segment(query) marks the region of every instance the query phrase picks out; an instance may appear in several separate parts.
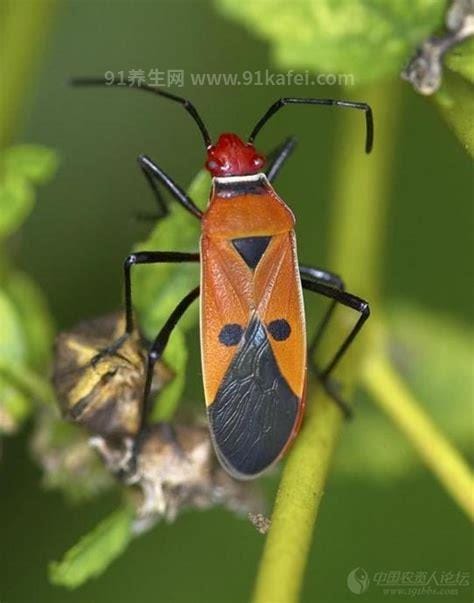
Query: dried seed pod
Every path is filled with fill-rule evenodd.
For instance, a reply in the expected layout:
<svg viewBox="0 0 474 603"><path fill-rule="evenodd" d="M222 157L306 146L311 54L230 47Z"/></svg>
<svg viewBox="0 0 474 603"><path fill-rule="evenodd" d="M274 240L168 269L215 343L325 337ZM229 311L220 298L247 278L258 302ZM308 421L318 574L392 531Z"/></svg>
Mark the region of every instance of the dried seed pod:
<svg viewBox="0 0 474 603"><path fill-rule="evenodd" d="M145 353L138 334L132 334L114 354L97 355L117 339L124 329L124 320L120 313L81 323L70 332L61 333L56 340L53 381L63 414L67 418L86 427L91 433L116 438L135 435L138 431L140 407L144 381ZM152 390L158 391L172 378L172 374L163 363L156 363Z"/></svg>
<svg viewBox="0 0 474 603"><path fill-rule="evenodd" d="M238 514L259 513L263 510L263 500L260 490L256 484L235 480L226 473L219 464L214 454L207 426L160 423L154 425L141 435L136 443L130 438L125 438L120 446L99 436L91 437L91 444L95 446L111 471L127 484L137 486L141 493L137 511L136 532L143 531L162 518L168 521L173 521L181 510L188 508L206 509L216 505L222 505Z"/></svg>

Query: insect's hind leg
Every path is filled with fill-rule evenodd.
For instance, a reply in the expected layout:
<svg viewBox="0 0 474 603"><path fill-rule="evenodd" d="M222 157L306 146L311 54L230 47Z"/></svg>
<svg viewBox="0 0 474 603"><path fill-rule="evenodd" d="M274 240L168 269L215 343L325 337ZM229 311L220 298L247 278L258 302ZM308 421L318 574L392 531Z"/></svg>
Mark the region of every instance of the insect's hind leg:
<svg viewBox="0 0 474 603"><path fill-rule="evenodd" d="M337 300L332 300L317 328L308 348L308 357L311 368L327 392L340 408L346 418L352 418L352 411L349 403L342 398L339 392L338 384L333 380L328 377L324 377L321 369L317 364L315 360L315 354L324 333L337 305ZM341 278L337 275L333 273L319 268L299 266L301 277L312 281L325 283L339 290L345 290L345 285Z"/></svg>
<svg viewBox="0 0 474 603"><path fill-rule="evenodd" d="M332 299L332 301L315 334L309 348L309 357L313 367L326 390L337 403L347 417L353 416L350 406L340 395L336 383L330 379L330 375L346 352L357 335L370 314L369 306L366 301L345 291L343 282L338 276L323 270L304 267L300 267L300 272L303 288ZM338 303L354 309L360 313L359 319L327 365L323 370L314 363L314 354L317 348Z"/></svg>
<svg viewBox="0 0 474 603"><path fill-rule="evenodd" d="M299 267L301 277L316 283L323 283L341 291L345 290L345 285L342 279L337 275L331 272L318 268L303 266ZM308 349L308 353L314 368L318 374L319 370L314 362L314 357L323 335L337 305L337 300L333 299L326 312L319 324L315 333L312 338Z"/></svg>
<svg viewBox="0 0 474 603"><path fill-rule="evenodd" d="M296 146L297 142L296 137L288 137L285 141L267 155L268 166L265 171L269 182L273 182L276 177L288 158L290 157Z"/></svg>

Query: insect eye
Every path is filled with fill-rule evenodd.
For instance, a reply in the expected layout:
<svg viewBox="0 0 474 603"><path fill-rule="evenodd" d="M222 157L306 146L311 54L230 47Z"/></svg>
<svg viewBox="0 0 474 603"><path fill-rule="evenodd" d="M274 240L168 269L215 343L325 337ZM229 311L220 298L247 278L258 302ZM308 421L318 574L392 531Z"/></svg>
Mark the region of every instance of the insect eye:
<svg viewBox="0 0 474 603"><path fill-rule="evenodd" d="M219 334L219 341L224 345L229 347L234 346L238 344L242 338L243 334L243 329L241 325L235 323L231 323L225 325L221 330Z"/></svg>

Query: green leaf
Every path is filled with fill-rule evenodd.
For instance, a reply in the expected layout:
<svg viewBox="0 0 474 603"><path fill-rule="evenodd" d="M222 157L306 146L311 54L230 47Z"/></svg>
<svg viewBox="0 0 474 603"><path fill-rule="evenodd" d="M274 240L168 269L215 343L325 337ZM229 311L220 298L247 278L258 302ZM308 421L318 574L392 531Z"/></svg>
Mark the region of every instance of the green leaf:
<svg viewBox="0 0 474 603"><path fill-rule="evenodd" d="M196 175L191 182L188 190L188 194L197 204L202 210L207 204L209 199L211 186L211 178L208 171L202 168Z"/></svg>
<svg viewBox="0 0 474 603"><path fill-rule="evenodd" d="M474 158L474 88L472 84L460 76L447 70L444 71L441 89L432 97L444 118L459 140L467 152Z"/></svg>
<svg viewBox="0 0 474 603"><path fill-rule="evenodd" d="M9 382L9 380L0 373L0 433L11 433L15 432L19 424L25 420L31 411L31 404L29 400L25 395Z"/></svg>
<svg viewBox="0 0 474 603"><path fill-rule="evenodd" d="M54 173L57 166L57 156L52 150L33 145L18 145L5 151L0 164L0 237L4 237L12 233L22 224L33 208L35 197L33 185L45 183Z"/></svg>
<svg viewBox="0 0 474 603"><path fill-rule="evenodd" d="M72 589L76 588L89 579L99 575L125 550L129 543L132 535L131 529L133 518L133 510L129 507L125 507L116 511L103 521L91 532L85 536L73 547L68 551L60 562L52 562L49 567L49 575L51 583Z"/></svg>
<svg viewBox="0 0 474 603"><path fill-rule="evenodd" d="M445 66L441 88L433 98L444 118L467 152L474 158L474 39L470 39L452 49L445 57Z"/></svg>
<svg viewBox="0 0 474 603"><path fill-rule="evenodd" d="M46 367L51 355L54 330L46 302L41 292L34 282L25 273L17 272L10 276L5 285L6 291L15 308L20 321L26 348L26 359L30 367L40 370Z"/></svg>
<svg viewBox="0 0 474 603"><path fill-rule="evenodd" d="M187 293L199 283L199 266L190 264L160 264L134 268L134 298L141 324L148 337L154 337L178 303ZM134 250L198 251L200 225L198 221L172 201L169 215L157 224L149 238L136 246ZM210 188L210 178L206 172L201 171L192 182L188 192L192 199L202 207L207 202ZM181 329L186 330L196 324L198 315L198 304L193 304L180 322Z"/></svg>
<svg viewBox="0 0 474 603"><path fill-rule="evenodd" d="M441 88L433 98L444 118L467 152L474 158L474 39L470 39L452 49L445 57L445 66Z"/></svg>
<svg viewBox="0 0 474 603"><path fill-rule="evenodd" d="M43 382L31 369L44 370L49 357L52 340L52 328L45 302L33 282L25 274L12 272L2 256L2 283L3 287L0 291L0 323L1 327L0 348L0 431L14 431L17 426L30 412L33 395L37 394L40 399L44 391ZM4 152L0 162L0 238L7 236L19 227L31 211L34 205L35 195L33 184L44 183L55 172L57 161L55 153L45 148L32 145L19 145ZM36 386L41 386L42 392L37 392Z"/></svg>
<svg viewBox="0 0 474 603"><path fill-rule="evenodd" d="M7 150L4 155L3 160L4 169L8 172L35 184L43 184L50 180L57 170L58 162L57 154L52 150L41 146L28 144L17 145Z"/></svg>
<svg viewBox="0 0 474 603"><path fill-rule="evenodd" d="M474 84L474 38L472 38L453 48L445 57L445 65L452 71L463 77L472 84Z"/></svg>
<svg viewBox="0 0 474 603"><path fill-rule="evenodd" d="M44 369L49 358L52 339L52 329L44 302L39 292L26 275L19 273L9 276L4 290L0 290L0 322L2 333L0 340L0 431L14 431L18 424L26 418L31 410L33 397L43 398L44 392L38 390L42 382L41 378L35 375L31 368Z"/></svg>
<svg viewBox="0 0 474 603"><path fill-rule="evenodd" d="M17 229L22 224L33 208L34 200L34 193L30 184L22 177L8 172L0 182L0 237L4 237Z"/></svg>
<svg viewBox="0 0 474 603"><path fill-rule="evenodd" d="M472 331L449 317L436 315L415 307L399 304L389 316L389 325L392 335L390 352L392 360L427 413L458 447L469 453L473 453L472 424L472 392L474 388L474 375L472 369L474 362ZM337 469L341 473L362 478L390 482L416 470L420 465L416 454L396 428L367 400L360 400L356 407L356 420L344 433L338 453Z"/></svg>
<svg viewBox="0 0 474 603"><path fill-rule="evenodd" d="M24 363L26 356L26 344L24 340L24 335L21 323L18 315L12 302L4 292L0 289L0 322L2 333L0 340L0 360L11 363L20 364Z"/></svg>
<svg viewBox="0 0 474 603"><path fill-rule="evenodd" d="M395 0L383 3L372 0L298 0L290 3L285 0L260 0L256 2L243 2L239 0L216 0L223 13L245 24L249 29L270 42L276 64L283 68L309 69L321 73L353 75L355 85L365 83L386 76L398 75L411 54L419 43L434 32L441 23L445 9L445 2L438 0Z"/></svg>

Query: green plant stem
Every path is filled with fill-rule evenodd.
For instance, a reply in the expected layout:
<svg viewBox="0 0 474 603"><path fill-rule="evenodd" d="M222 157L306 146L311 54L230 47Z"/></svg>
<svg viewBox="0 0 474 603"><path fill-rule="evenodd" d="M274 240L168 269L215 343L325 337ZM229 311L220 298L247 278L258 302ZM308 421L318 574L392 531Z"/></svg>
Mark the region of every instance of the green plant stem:
<svg viewBox="0 0 474 603"><path fill-rule="evenodd" d="M56 0L14 0L5 2L0 11L0 79L2 90L0 97L0 149L4 148L9 145L16 128L26 91L30 86L36 64L40 55L39 51L44 44L56 3Z"/></svg>
<svg viewBox="0 0 474 603"><path fill-rule="evenodd" d="M376 90L356 96L358 100L367 100L372 106L374 113L375 135L373 152L369 155L362 154L365 136L364 120L348 112L342 115L338 138L341 142L337 150L337 158L341 171L335 178L330 226L329 255L331 269L341 274L346 282L347 288L368 299L376 312L383 284L382 267L385 235L387 227L392 165L396 139L396 131L399 115L401 84L397 82L389 83L380 83Z"/></svg>
<svg viewBox="0 0 474 603"><path fill-rule="evenodd" d="M383 353L376 353L366 359L362 373L363 384L372 395L374 401L388 416L412 444L426 464L436 476L444 487L469 517L474 521L474 477L467 464L425 413L416 401L401 378L396 372Z"/></svg>
<svg viewBox="0 0 474 603"><path fill-rule="evenodd" d="M307 557L311 546L313 529L323 494L327 475L342 423L342 415L332 400L319 390L311 392L304 425L287 460L280 484L273 512L271 529L268 534L255 591L254 601L260 603L289 603L298 600L305 569Z"/></svg>
<svg viewBox="0 0 474 603"><path fill-rule="evenodd" d="M351 289L357 283L369 297L378 293L380 273L375 253L380 254L383 239L389 175L394 143L394 131L398 105L396 89L388 84L380 88L359 93L359 99L367 99L374 107L377 126L376 150L370 160L362 154L364 134L361 124L354 115L344 115L338 138L342 143L336 154L335 177L335 191L332 203L332 221L329 265L348 277ZM267 538L258 572L253 601L257 603L293 603L298 600L301 589L314 526L324 490L324 486L341 427L342 417L332 401L318 387L308 398L308 407L305 422L285 465L272 516L272 524ZM350 386L354 384L357 365L363 358L366 349L358 343L350 358L350 363L344 363L338 377ZM339 323L337 330L346 332L346 325Z"/></svg>

